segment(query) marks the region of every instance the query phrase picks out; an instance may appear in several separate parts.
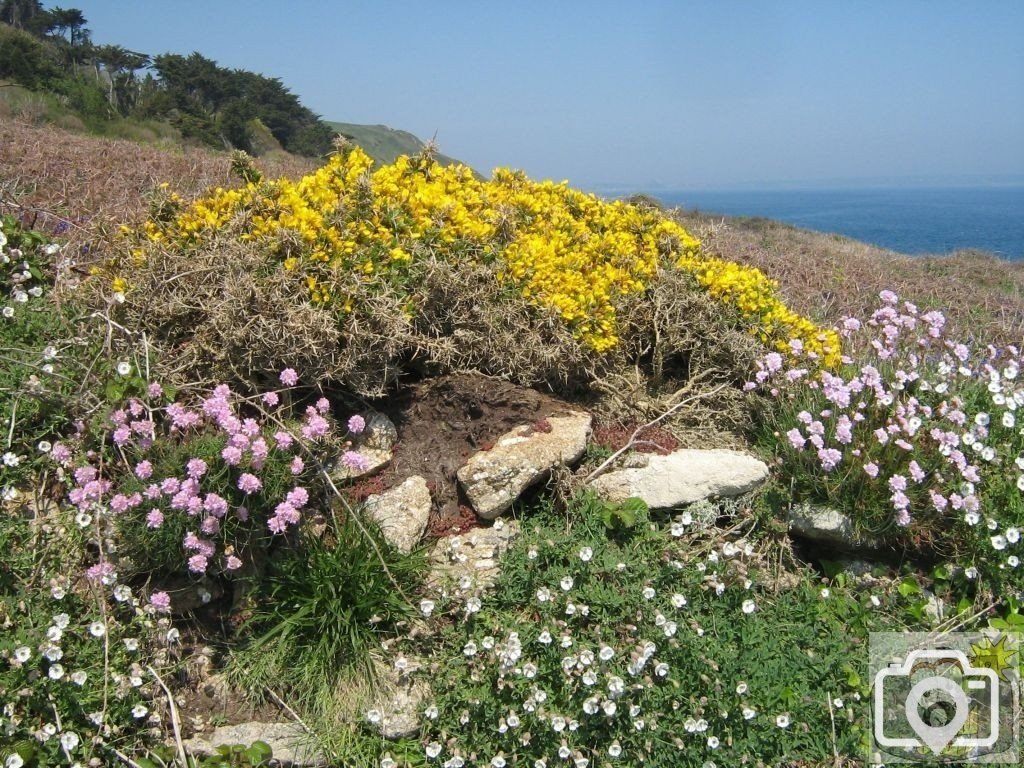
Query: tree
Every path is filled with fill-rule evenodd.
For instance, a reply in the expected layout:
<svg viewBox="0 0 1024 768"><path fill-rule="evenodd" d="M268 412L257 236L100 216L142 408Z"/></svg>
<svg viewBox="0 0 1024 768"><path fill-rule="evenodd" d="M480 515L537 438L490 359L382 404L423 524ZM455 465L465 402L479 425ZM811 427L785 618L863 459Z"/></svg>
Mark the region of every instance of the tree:
<svg viewBox="0 0 1024 768"><path fill-rule="evenodd" d="M0 5L0 20L16 28L38 33L40 30L34 28L32 20L46 13L38 0L4 0Z"/></svg>
<svg viewBox="0 0 1024 768"><path fill-rule="evenodd" d="M94 62L102 64L108 78L108 99L112 107L122 114L127 115L136 102L139 89L139 82L135 75L135 71L148 67L151 62L150 57L146 54L130 51L119 45L108 45L95 48L92 54Z"/></svg>

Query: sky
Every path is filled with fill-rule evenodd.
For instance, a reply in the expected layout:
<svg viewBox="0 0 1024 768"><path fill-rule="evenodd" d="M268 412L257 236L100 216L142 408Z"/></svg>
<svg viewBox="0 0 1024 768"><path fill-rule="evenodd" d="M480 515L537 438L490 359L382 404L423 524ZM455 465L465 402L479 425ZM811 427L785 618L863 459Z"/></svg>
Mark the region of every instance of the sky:
<svg viewBox="0 0 1024 768"><path fill-rule="evenodd" d="M114 43L149 54L199 52L222 65L280 78L310 109L330 120L390 125L438 142L442 151L486 173L498 165L523 169L533 177L566 180L583 188L628 190L941 185L1024 183L1024 0L808 0L652 0L648 2L440 0L436 2L283 0L66 0L84 12L95 43Z"/></svg>

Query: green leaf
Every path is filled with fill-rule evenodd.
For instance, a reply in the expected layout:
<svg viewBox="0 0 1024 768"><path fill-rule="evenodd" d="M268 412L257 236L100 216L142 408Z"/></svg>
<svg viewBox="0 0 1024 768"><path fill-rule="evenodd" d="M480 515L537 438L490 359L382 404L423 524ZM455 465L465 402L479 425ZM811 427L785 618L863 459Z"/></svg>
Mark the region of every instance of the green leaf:
<svg viewBox="0 0 1024 768"><path fill-rule="evenodd" d="M908 597L921 594L921 588L913 577L908 576L901 581L898 587L899 593L904 597Z"/></svg>

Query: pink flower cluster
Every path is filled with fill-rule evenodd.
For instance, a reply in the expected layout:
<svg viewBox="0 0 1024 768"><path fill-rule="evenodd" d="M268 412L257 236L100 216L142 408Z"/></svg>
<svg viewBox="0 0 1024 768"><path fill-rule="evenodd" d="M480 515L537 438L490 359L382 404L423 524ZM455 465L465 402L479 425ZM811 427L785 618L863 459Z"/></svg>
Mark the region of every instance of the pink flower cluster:
<svg viewBox="0 0 1024 768"><path fill-rule="evenodd" d="M132 473L122 478L117 486L89 462L72 470L74 482L68 498L87 522L98 515L111 521L122 515L138 514L150 531L163 528L171 516L181 516L190 523L181 545L189 572L205 574L214 563L223 571L232 571L243 565L226 537L225 519L232 514L244 524L256 510L272 534L282 533L301 520L301 511L309 502L309 492L296 484L282 502L266 497L262 472L272 455L297 476L303 474L306 464L298 454L299 442L288 431L277 429L264 435L264 425L256 418L238 413L239 402L227 385L221 384L194 409L176 402L161 408L133 399L111 416L115 444L132 463ZM156 473L163 447L176 443L187 447L193 439L225 441L219 456L211 466L210 457L189 457L176 475L161 476ZM323 415L330 408L327 400L323 399L307 411L302 433L314 441L326 436L331 426ZM94 580L110 580L109 563L93 565L87 575ZM50 457L65 465L71 460L71 450L58 444ZM162 397L162 388L151 383L149 395ZM282 380L292 381L293 377L282 372ZM97 458L90 453L85 460Z"/></svg>
<svg viewBox="0 0 1024 768"><path fill-rule="evenodd" d="M971 380L991 369L991 364L978 368L965 365L971 354L966 346L945 338L946 318L937 310L921 314L915 305L900 301L890 290L880 293L882 304L865 324L848 317L838 330L848 351L857 351L865 362L857 368L847 356L843 370L811 376L806 368L786 367L780 355L772 352L762 360L748 390L766 385L793 402L816 403L794 415L797 423L785 431L785 447L795 457L813 451L817 469L823 476L851 463L886 495L897 526L909 525L914 512L944 513L948 508L964 513L967 523L975 522L981 506L978 488L981 476L977 458L985 460L986 452L970 457L963 449L963 428L968 419L963 401L950 390L956 389L956 379ZM983 440L988 434L986 427L976 423L966 440Z"/></svg>

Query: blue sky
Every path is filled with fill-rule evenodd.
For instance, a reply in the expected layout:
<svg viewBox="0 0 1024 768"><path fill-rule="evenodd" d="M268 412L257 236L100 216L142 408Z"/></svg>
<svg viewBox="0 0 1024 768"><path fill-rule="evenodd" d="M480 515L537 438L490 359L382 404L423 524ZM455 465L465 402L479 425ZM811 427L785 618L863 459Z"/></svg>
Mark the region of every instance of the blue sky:
<svg viewBox="0 0 1024 768"><path fill-rule="evenodd" d="M578 186L638 189L760 187L793 183L810 186L1024 182L1024 1L868 0L748 0L617 2L592 1L440 2L206 1L80 0L61 4L82 8L97 43L116 43L147 53L198 51L224 66L244 68L282 79L309 107L328 119L402 127L426 139L436 134L442 150L486 172L498 165L520 168L539 178L567 179Z"/></svg>

